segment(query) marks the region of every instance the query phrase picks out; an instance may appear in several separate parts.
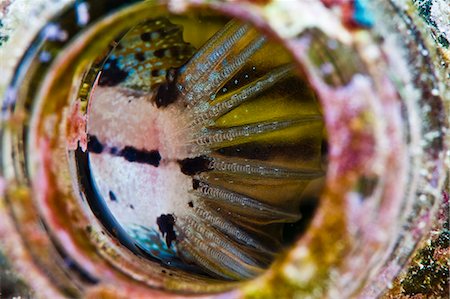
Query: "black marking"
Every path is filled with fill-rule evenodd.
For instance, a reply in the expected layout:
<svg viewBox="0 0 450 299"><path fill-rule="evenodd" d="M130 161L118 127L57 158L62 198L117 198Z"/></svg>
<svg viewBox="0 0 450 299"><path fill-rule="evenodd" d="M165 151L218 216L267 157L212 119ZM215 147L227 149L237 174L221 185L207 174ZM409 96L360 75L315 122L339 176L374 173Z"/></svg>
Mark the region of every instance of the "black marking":
<svg viewBox="0 0 450 299"><path fill-rule="evenodd" d="M130 146L126 146L120 151L119 156L121 156L127 160L127 161L132 162L143 163L152 165L156 167L158 167L160 163L161 159L161 155L160 155L159 151L155 150L148 151L144 150L138 150L135 148Z"/></svg>
<svg viewBox="0 0 450 299"><path fill-rule="evenodd" d="M158 167L162 158L158 150L153 150L149 151L145 150L139 150L131 146L127 146L120 150L116 147L107 148L106 151L112 155L122 157L126 160L130 162L134 162L138 163L149 164L153 166ZM88 152L93 153L100 154L105 150L105 146L101 143L95 135L89 135L88 146Z"/></svg>
<svg viewBox="0 0 450 299"><path fill-rule="evenodd" d="M146 58L144 53L140 52L136 52L138 53L135 53L135 56L136 60L141 61L139 62L145 61Z"/></svg>
<svg viewBox="0 0 450 299"><path fill-rule="evenodd" d="M169 57L177 57L181 55L181 54L185 54L186 51L187 53L187 49L180 49L180 47L178 46L173 46L171 47L170 47L158 49L153 52L154 56L158 58Z"/></svg>
<svg viewBox="0 0 450 299"><path fill-rule="evenodd" d="M159 69L155 69L151 71L151 75L154 77L156 77L160 76L160 70Z"/></svg>
<svg viewBox="0 0 450 299"><path fill-rule="evenodd" d="M103 152L104 147L95 135L89 135L88 140L87 148L88 152L93 153L99 154Z"/></svg>
<svg viewBox="0 0 450 299"><path fill-rule="evenodd" d="M117 197L115 195L112 191L109 191L109 196L110 200L116 202L117 201Z"/></svg>
<svg viewBox="0 0 450 299"><path fill-rule="evenodd" d="M110 154L112 155L116 155L120 152L119 151L117 147L111 147L109 151Z"/></svg>
<svg viewBox="0 0 450 299"><path fill-rule="evenodd" d="M186 175L192 175L199 174L199 173L211 170L210 163L211 161L209 157L205 156L198 156L200 157L190 158L186 158L182 160L179 160L178 163L180 164L181 172Z"/></svg>
<svg viewBox="0 0 450 299"><path fill-rule="evenodd" d="M170 214L161 214L161 216L157 218L156 222L158 226L160 231L165 239L167 246L170 248L172 241L176 241L176 235L174 229L175 220L173 216Z"/></svg>
<svg viewBox="0 0 450 299"><path fill-rule="evenodd" d="M158 108L162 107L166 107L176 101L178 97L178 93L177 89L176 84L177 73L175 69L172 69L167 72L166 77L166 82L160 85L158 89L157 93L155 97L155 103Z"/></svg>
<svg viewBox="0 0 450 299"><path fill-rule="evenodd" d="M151 32L146 32L140 35L141 40L145 42L154 41L159 39L163 39L169 32L164 31L164 27L163 29L155 30ZM176 30L178 30L178 27L175 27Z"/></svg>
<svg viewBox="0 0 450 299"><path fill-rule="evenodd" d="M149 32L144 32L146 33L142 33L140 36L141 40L145 42L147 42L151 40L151 33Z"/></svg>
<svg viewBox="0 0 450 299"><path fill-rule="evenodd" d="M118 66L117 59L108 59L100 77L98 85L101 86L115 86L123 82L127 77L129 73Z"/></svg>
<svg viewBox="0 0 450 299"><path fill-rule="evenodd" d="M155 50L153 53L155 57L160 58L164 57L165 55L165 53L168 48L163 48L161 49Z"/></svg>
<svg viewBox="0 0 450 299"><path fill-rule="evenodd" d="M140 36L141 40L145 42L154 41L160 39L160 40L171 34L172 34L180 30L178 26L174 26L171 23L172 27L168 27L155 30L151 32L146 32L141 34ZM167 26L167 24L164 25Z"/></svg>
<svg viewBox="0 0 450 299"><path fill-rule="evenodd" d="M130 204L129 207L134 210L134 205Z"/></svg>
<svg viewBox="0 0 450 299"><path fill-rule="evenodd" d="M189 207L193 208L194 206L193 202L191 200L188 204Z"/></svg>
<svg viewBox="0 0 450 299"><path fill-rule="evenodd" d="M200 181L195 179L193 179L192 184L193 189L196 190L200 187Z"/></svg>

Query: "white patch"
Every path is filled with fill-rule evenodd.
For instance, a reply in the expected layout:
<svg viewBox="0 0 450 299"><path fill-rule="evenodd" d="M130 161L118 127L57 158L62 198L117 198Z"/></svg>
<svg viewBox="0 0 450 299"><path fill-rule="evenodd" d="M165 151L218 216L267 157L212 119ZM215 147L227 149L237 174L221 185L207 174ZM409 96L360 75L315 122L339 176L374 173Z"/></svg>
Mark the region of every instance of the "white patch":
<svg viewBox="0 0 450 299"><path fill-rule="evenodd" d="M77 24L81 26L82 26L86 25L89 21L90 17L89 12L89 6L87 3L83 2L82 3L78 3L76 6L77 20Z"/></svg>
<svg viewBox="0 0 450 299"><path fill-rule="evenodd" d="M171 163L157 167L145 164L137 163L130 163L121 157L117 157L107 154L90 154L90 168L99 193L108 205L109 209L118 222L124 227L129 227L135 225L139 225L159 231L156 220L162 214L171 214L176 217L186 215L188 208L188 202L194 199L194 196L188 191L192 190L192 178L181 173L178 163ZM114 195L116 200L112 201L109 196L110 190Z"/></svg>
<svg viewBox="0 0 450 299"><path fill-rule="evenodd" d="M437 26L440 31L445 34L448 39L450 39L450 3L446 0L436 0L432 2L431 11L431 15Z"/></svg>
<svg viewBox="0 0 450 299"><path fill-rule="evenodd" d="M188 157L190 148L188 122L184 108L175 104L159 109L150 100L151 95L139 96L132 95L119 87L102 87L98 86L95 90L90 105L88 116L88 132L90 136L95 136L104 147L104 151L100 154L90 153L90 168L98 191L107 204L114 217L122 226L127 227L139 225L159 231L156 219L163 214L171 214L175 217L185 215L188 209L188 203L195 198L190 192L192 188L192 178L183 174L177 161ZM123 157L110 154L111 148L116 148L118 152L127 146L133 147L138 150L153 151L158 151L162 158L158 167L147 164L128 161ZM115 200L110 200L110 191L114 194Z"/></svg>
<svg viewBox="0 0 450 299"><path fill-rule="evenodd" d="M44 28L43 32L43 36L45 39L57 41L63 41L67 40L68 36L68 33L64 30L62 30L58 24L50 23Z"/></svg>

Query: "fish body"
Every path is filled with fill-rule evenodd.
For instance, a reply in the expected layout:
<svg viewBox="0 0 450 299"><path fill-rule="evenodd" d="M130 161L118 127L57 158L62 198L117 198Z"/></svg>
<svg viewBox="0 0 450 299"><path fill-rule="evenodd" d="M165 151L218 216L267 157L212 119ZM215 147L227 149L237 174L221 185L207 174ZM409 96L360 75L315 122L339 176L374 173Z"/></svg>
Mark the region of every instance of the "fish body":
<svg viewBox="0 0 450 299"><path fill-rule="evenodd" d="M197 50L184 40L181 28L163 17L138 26L125 35L108 57L91 98L88 114L88 147L90 168L96 189L111 213L138 246L153 257L168 265L185 269L194 267L215 277L232 280L249 279L261 273L271 262L282 247L282 235L284 224L297 222L302 217L299 208L304 190L310 182L322 178L321 161L322 120L313 96L296 74L287 57L251 26L232 20ZM281 55L269 59L272 50Z"/></svg>

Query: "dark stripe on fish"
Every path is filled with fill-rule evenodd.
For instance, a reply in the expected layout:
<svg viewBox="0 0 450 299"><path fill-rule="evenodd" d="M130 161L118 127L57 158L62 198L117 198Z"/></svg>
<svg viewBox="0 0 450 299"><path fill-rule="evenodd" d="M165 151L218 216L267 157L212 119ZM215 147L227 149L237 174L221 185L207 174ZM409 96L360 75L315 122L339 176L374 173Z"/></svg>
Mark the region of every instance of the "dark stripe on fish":
<svg viewBox="0 0 450 299"><path fill-rule="evenodd" d="M159 151L155 150L148 151L135 149L135 148L130 146L126 146L125 148L120 151L119 156L120 156L126 159L127 161L132 162L140 163L149 164L153 166L158 167L160 163L161 159L161 155L160 155Z"/></svg>
<svg viewBox="0 0 450 299"><path fill-rule="evenodd" d="M98 138L94 135L89 135L89 139L87 148L89 153L102 154L100 153L106 152L114 156L123 157L126 161L132 162L152 165L153 166L158 167L160 163L162 158L158 150L151 150L137 149L131 146L125 146L123 149L119 150L115 147L111 147L109 148L101 143Z"/></svg>
<svg viewBox="0 0 450 299"><path fill-rule="evenodd" d="M202 172L208 171L213 169L210 166L211 159L206 156L200 156L198 157L192 158L188 158L181 160L178 161L179 164L181 169L181 172L186 175L193 175L198 174Z"/></svg>

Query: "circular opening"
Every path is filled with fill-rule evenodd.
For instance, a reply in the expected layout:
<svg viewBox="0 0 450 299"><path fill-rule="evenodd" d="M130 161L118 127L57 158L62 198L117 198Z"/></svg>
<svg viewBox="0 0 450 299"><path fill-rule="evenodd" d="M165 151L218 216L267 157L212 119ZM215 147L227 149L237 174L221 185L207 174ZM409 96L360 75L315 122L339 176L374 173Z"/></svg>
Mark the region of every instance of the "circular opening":
<svg viewBox="0 0 450 299"><path fill-rule="evenodd" d="M248 25L210 13L180 16L158 14L165 6L131 1L104 2L99 0L79 2L44 27L24 55L7 92L2 109L5 125L0 131L2 154L1 176L5 176L7 209L2 209L2 228L8 249L18 261L32 288L41 291L57 288L69 296L83 298L93 284L111 294L119 290L145 292L145 297L156 297L157 289L200 294L227 290L233 285L251 292L254 297L281 297L260 295L261 285L270 294L285 294L279 286L295 287L288 297L316 294L353 294L365 284L364 294L380 294L379 282L394 277L411 251L397 244L410 244L409 228L414 226L414 236L419 238L425 230L422 215L429 212L436 196L423 194L414 202L416 186L435 185L435 175L408 182L405 161L410 158L408 150L423 141L422 135L441 123L435 113L442 106L426 109L430 93L434 84L423 81L423 101L409 101L400 109L393 91L397 89L385 76L386 67L365 32L358 30L353 43L344 42L346 35L334 35L331 27L304 28L288 45L301 45L295 51L296 59L304 65L326 110L329 139L332 149L326 189L312 227L294 249L288 245L301 237L315 211L321 188L327 153L320 112L306 79L295 70L293 61L283 48ZM409 143L403 146L400 112L406 117L414 116L415 105L424 101L427 121L405 126ZM290 250L261 280L245 285L224 282L249 279L263 272L286 249ZM421 144L434 161L442 149L442 137ZM387 238L374 237L373 232L389 232L395 238L396 252L386 251ZM386 260L385 253L391 254L388 274L384 269L376 280L369 279ZM431 62L413 51L410 58L421 68ZM404 185L411 182L403 202L401 197ZM322 20L333 16L319 9ZM412 44L420 44L420 34L408 35L416 38ZM296 11L299 16L310 8L306 6ZM413 215L404 222L396 216ZM226 4L218 4L216 8L226 10ZM86 70L82 81L79 70Z"/></svg>
<svg viewBox="0 0 450 299"><path fill-rule="evenodd" d="M140 22L113 40L85 73L77 98L72 104L69 122L76 124L80 111L86 121L86 129L80 137L78 130L68 139L76 160L76 176L93 212L111 234L130 250L166 268L220 280L239 281L252 278L264 272L279 254L297 239L306 228L315 211L323 183L326 160L326 145L323 121L316 97L303 76L299 73L291 56L284 47L249 24L204 11L189 15L165 15Z"/></svg>

